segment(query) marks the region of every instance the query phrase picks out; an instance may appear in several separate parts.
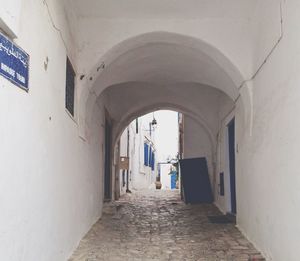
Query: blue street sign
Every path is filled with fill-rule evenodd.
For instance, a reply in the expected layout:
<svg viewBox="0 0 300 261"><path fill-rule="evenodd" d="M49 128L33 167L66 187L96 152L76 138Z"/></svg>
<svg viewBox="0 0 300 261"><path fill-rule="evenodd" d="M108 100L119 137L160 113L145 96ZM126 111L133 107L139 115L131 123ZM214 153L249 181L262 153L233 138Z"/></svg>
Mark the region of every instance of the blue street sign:
<svg viewBox="0 0 300 261"><path fill-rule="evenodd" d="M28 79L29 81L29 55L16 45L9 39L0 33L0 74L12 82L16 85L27 91L29 90Z"/></svg>

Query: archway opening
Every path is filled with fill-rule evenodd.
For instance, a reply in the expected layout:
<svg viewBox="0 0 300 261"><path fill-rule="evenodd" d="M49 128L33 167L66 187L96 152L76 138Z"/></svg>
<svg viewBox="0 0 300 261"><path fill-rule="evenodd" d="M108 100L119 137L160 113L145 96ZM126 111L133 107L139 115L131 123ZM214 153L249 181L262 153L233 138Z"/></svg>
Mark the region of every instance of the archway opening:
<svg viewBox="0 0 300 261"><path fill-rule="evenodd" d="M233 190L226 190L230 181L230 170L233 169L239 172L238 159L237 164L230 168L228 140L228 124L235 117L235 136L233 147L242 139L249 114L250 95L244 88L240 89L243 78L239 72L226 56L210 45L198 39L166 32L155 32L131 38L119 44L106 54L95 72L86 78L88 82L80 100L83 104L79 117L84 116L83 120L79 126L84 128L84 137L88 139L90 135L88 126L92 124L92 115L99 114L104 115L105 123L109 122L111 129L111 151L105 150L105 155L110 154L110 161L104 164L109 165L107 177L110 181L110 199L118 198L117 186L114 181L115 176L118 171L119 160L117 146L123 131L133 120L147 113L162 109L174 110L183 114L185 119L184 153L186 158L196 158L206 153L207 166L215 204L224 212L233 212L232 202L227 199ZM224 183L224 189L220 189L220 183Z"/></svg>
<svg viewBox="0 0 300 261"><path fill-rule="evenodd" d="M179 188L178 169L177 171L179 151L179 119L180 115L178 112L167 110L161 110L148 113L133 120L125 129L122 133L116 144L116 151L115 155L118 159L114 161L119 163L115 173L116 185L116 198L125 193L129 193L140 190L154 190L158 189L167 190Z"/></svg>

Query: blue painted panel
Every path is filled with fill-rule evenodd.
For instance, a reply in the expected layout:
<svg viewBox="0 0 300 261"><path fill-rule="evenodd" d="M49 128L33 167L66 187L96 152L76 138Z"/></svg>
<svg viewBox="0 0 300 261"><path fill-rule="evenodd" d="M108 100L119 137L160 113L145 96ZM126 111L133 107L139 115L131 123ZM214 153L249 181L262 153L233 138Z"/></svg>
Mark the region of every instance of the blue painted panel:
<svg viewBox="0 0 300 261"><path fill-rule="evenodd" d="M187 203L213 203L213 195L209 177L207 163L206 158L199 158L181 159L180 162L181 178L183 189L184 201Z"/></svg>
<svg viewBox="0 0 300 261"><path fill-rule="evenodd" d="M228 133L229 153L229 159L230 179L231 199L231 210L233 214L236 214L237 210L236 209L236 187L235 168L235 120L233 119L228 125Z"/></svg>
<svg viewBox="0 0 300 261"><path fill-rule="evenodd" d="M176 176L177 172L176 171L172 171L171 174L171 189L176 189L176 183L177 179L176 181L177 178L177 174Z"/></svg>
<svg viewBox="0 0 300 261"><path fill-rule="evenodd" d="M150 145L149 148L150 146L149 151L148 165L149 166L151 167L152 165L152 148Z"/></svg>
<svg viewBox="0 0 300 261"><path fill-rule="evenodd" d="M19 47L10 40L0 33L0 74L9 80L16 85L28 91L29 87L28 83L29 79L29 55Z"/></svg>
<svg viewBox="0 0 300 261"><path fill-rule="evenodd" d="M155 156L154 152L152 152L151 163L151 167L154 172L155 166Z"/></svg>
<svg viewBox="0 0 300 261"><path fill-rule="evenodd" d="M144 143L144 165L147 166L148 166L148 159L149 155L148 157L149 153L149 147L147 143Z"/></svg>

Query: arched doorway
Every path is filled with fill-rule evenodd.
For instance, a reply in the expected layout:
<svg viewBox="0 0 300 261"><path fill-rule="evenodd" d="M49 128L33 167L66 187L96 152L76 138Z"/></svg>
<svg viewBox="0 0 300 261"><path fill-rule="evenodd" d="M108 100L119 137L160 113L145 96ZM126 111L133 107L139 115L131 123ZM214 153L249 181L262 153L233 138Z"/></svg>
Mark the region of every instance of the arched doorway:
<svg viewBox="0 0 300 261"><path fill-rule="evenodd" d="M208 137L210 144L211 156L210 163L215 196L218 200L217 204L225 212L232 212L232 203L227 204L220 192L218 187L220 180L219 173L225 172L226 176L230 175L229 162L225 152L226 148L225 135L228 121L235 117L235 126L236 132L235 143L240 142L251 119L251 99L246 85L241 89L241 85L244 81L242 76L233 64L225 56L212 46L198 39L172 33L162 32L152 32L129 39L112 48L101 60L101 64L89 76L85 77L86 88L79 93L79 120L80 135L85 138L90 136L87 128L90 124L95 106L107 112L111 120L111 135L113 155L110 162L109 174L105 175L107 180L112 180L114 174L118 168L116 157L116 145L122 132L131 120L147 112L159 109L172 109L184 113L190 121L196 121L195 127ZM234 168L239 173L239 158ZM114 192L115 186L112 181L110 190ZM110 154L107 148L104 155Z"/></svg>

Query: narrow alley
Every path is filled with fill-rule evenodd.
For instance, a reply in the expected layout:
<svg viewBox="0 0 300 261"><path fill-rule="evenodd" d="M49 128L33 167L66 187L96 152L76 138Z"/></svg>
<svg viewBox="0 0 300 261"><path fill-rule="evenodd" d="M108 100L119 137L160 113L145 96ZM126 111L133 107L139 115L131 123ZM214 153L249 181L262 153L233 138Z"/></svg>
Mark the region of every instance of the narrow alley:
<svg viewBox="0 0 300 261"><path fill-rule="evenodd" d="M299 173L300 127L300 0L86 0L0 0L0 261L64 261L129 260L282 261L300 261L300 177Z"/></svg>
<svg viewBox="0 0 300 261"><path fill-rule="evenodd" d="M208 216L221 215L215 206L207 204L187 205L182 202L178 190L144 190L130 194L126 194L112 205L105 206L102 218L97 222L83 239L75 252L69 261L124 260L201 260L205 261L216 260L231 260L246 261L253 260L257 261L264 260L257 250L247 241L233 224L213 224L209 221Z"/></svg>

